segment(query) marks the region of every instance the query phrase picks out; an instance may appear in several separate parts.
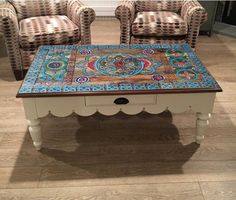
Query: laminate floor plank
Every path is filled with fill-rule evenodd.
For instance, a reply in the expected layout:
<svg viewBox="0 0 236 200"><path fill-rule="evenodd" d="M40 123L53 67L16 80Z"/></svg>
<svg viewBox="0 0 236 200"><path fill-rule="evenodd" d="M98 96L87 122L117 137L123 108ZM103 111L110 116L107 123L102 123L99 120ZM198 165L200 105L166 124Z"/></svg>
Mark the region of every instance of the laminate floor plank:
<svg viewBox="0 0 236 200"><path fill-rule="evenodd" d="M170 183L168 184L151 184L123 185L109 186L79 187L57 188L23 189L13 189L9 190L5 189L0 190L0 200L12 200L10 199L18 200L42 200L46 199L55 200L70 200L74 199L79 200L91 199L104 200L111 200L109 199L118 200L122 199L131 200L135 199L140 200L152 200L156 199L165 200L181 200L185 199L198 200L204 200L199 185L196 183L179 183L177 188L175 184Z"/></svg>
<svg viewBox="0 0 236 200"><path fill-rule="evenodd" d="M26 167L22 168L16 167L18 168L12 167L1 167L0 170L0 189L3 188L34 188L38 187L40 177L41 169L42 168L36 167ZM12 176L13 174L14 172L14 176Z"/></svg>
<svg viewBox="0 0 236 200"><path fill-rule="evenodd" d="M39 187L63 187L64 183L68 186L113 185L122 184L140 184L144 182L147 183L163 183L194 182L201 182L206 180L211 181L221 181L236 180L236 161L226 161L223 163L219 161L183 161L157 162L125 163L109 164L75 165L67 163L60 166L51 166L43 167L40 179Z"/></svg>
<svg viewBox="0 0 236 200"><path fill-rule="evenodd" d="M21 153L18 149L10 148L6 150L1 150L0 159L0 167L27 166L55 166L67 163L72 165L95 164L128 163L137 162L178 161L187 162L188 160L199 161L228 161L235 160L236 152L235 143L229 143L225 144L223 143L209 144L203 143L200 148L197 144L193 143L185 145L179 143L177 144L170 144L126 145L105 145L103 144L94 146L93 144L67 146L63 148L53 148L47 147L43 148L41 152L35 152L33 148L24 148Z"/></svg>
<svg viewBox="0 0 236 200"><path fill-rule="evenodd" d="M226 182L208 182L200 183L201 189L202 189L205 200L235 200L236 198L236 181L228 181Z"/></svg>

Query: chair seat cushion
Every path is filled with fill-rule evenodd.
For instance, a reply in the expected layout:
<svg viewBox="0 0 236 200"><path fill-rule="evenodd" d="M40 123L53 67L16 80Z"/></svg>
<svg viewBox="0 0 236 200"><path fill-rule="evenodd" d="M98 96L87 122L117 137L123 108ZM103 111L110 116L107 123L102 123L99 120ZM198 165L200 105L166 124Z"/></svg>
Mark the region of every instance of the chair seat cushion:
<svg viewBox="0 0 236 200"><path fill-rule="evenodd" d="M149 11L151 12L138 12L136 17L132 25L132 33L133 35L146 36L171 36L186 35L188 31L187 21L186 23L181 17L181 16L176 13L168 11L159 11L155 12Z"/></svg>
<svg viewBox="0 0 236 200"><path fill-rule="evenodd" d="M61 15L53 15L51 16L44 16L27 18L20 21L19 25L20 25L19 39L21 47L24 49L28 49L28 48L32 49L36 48L41 45L56 44L71 44L77 42L80 38L80 32L79 27L74 24L67 16Z"/></svg>

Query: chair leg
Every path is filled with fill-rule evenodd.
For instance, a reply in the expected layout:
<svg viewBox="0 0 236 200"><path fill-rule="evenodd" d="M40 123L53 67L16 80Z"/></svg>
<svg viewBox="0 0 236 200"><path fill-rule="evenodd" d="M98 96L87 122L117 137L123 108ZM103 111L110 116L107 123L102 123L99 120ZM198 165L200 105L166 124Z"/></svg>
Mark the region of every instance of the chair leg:
<svg viewBox="0 0 236 200"><path fill-rule="evenodd" d="M14 71L15 78L18 82L19 81L23 79L24 79L25 76L27 72L27 70L14 70L13 73Z"/></svg>

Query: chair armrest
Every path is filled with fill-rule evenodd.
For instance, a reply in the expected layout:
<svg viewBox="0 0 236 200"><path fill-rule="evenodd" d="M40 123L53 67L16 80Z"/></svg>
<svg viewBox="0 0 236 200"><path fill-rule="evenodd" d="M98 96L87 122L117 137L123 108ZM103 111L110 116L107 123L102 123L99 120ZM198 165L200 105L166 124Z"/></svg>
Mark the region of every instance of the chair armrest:
<svg viewBox="0 0 236 200"><path fill-rule="evenodd" d="M183 5L181 9L181 17L187 22L188 26L188 30L187 41L191 46L193 48L195 48L197 40L198 35L199 33L200 27L203 23L207 21L207 13L206 11L197 0L184 0Z"/></svg>
<svg viewBox="0 0 236 200"><path fill-rule="evenodd" d="M81 38L81 44L91 44L91 34L90 27L91 23L95 20L95 11L91 8L82 3L80 0L68 0L67 9L67 15L79 28L80 26Z"/></svg>
<svg viewBox="0 0 236 200"><path fill-rule="evenodd" d="M0 32L2 32L5 38L5 42L7 50L11 65L13 70L22 70L21 57L20 53L19 36L19 26L16 12L14 8L10 3L7 2L5 3L0 4Z"/></svg>
<svg viewBox="0 0 236 200"><path fill-rule="evenodd" d="M116 8L115 13L116 18L123 22L128 21L133 22L135 15L135 1L131 0L121 0L119 3L118 7Z"/></svg>
<svg viewBox="0 0 236 200"><path fill-rule="evenodd" d="M191 24L192 21L195 21L200 25L207 21L207 13L205 9L202 6L197 0L184 0L183 5L181 9L181 17L189 24Z"/></svg>
<svg viewBox="0 0 236 200"><path fill-rule="evenodd" d="M120 21L120 44L128 44L130 43L131 31L131 27L135 17L135 1L133 0L121 0L119 3L118 7L116 8L115 13L116 18Z"/></svg>
<svg viewBox="0 0 236 200"><path fill-rule="evenodd" d="M6 33L6 29L8 32L8 36L9 34L9 30L13 35L15 34L18 38L19 28L18 21L15 9L14 8L10 3L6 2L7 3L1 3L0 6L0 31L3 32L4 36Z"/></svg>

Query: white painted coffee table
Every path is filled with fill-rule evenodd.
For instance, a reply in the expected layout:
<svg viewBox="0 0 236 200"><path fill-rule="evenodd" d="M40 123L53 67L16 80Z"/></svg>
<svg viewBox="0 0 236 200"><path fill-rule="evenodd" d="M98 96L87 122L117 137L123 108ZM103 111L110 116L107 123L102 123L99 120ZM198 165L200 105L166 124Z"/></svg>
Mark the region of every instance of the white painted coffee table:
<svg viewBox="0 0 236 200"><path fill-rule="evenodd" d="M88 116L93 114L99 112L105 115L113 115L120 111L133 115L143 111L154 114L160 113L166 110L176 113L180 113L190 109L196 112L197 116L196 129L196 142L199 143L204 139L204 135L211 112L212 112L216 93L222 91L220 87L215 80L203 66L195 54L188 45L133 45L111 46L108 45L104 46L42 46L39 50L33 62L17 95L17 97L23 98L23 103L28 124L33 143L36 149L40 150L42 146L42 141L40 125L40 119L50 113L59 117L66 117L74 112L81 116Z"/></svg>

